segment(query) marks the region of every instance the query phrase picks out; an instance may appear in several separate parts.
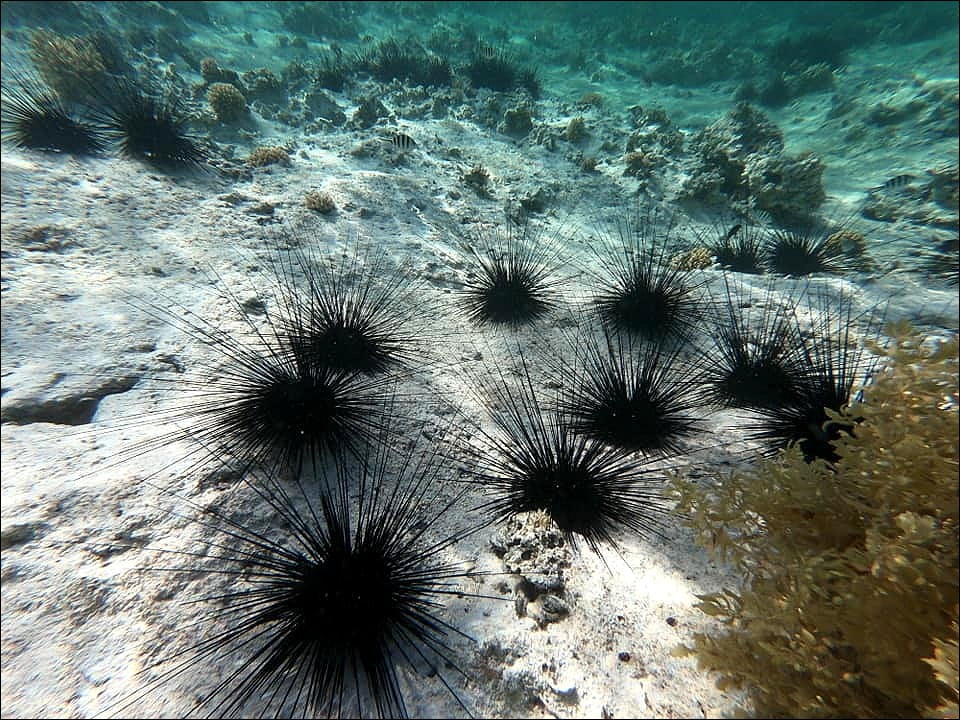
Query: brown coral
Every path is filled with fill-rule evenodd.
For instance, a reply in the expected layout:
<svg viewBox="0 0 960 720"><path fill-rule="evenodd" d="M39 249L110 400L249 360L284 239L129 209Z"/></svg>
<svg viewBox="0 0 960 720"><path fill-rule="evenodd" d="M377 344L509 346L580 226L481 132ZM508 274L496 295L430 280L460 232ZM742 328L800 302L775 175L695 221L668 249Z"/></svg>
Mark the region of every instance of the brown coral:
<svg viewBox="0 0 960 720"><path fill-rule="evenodd" d="M586 125L583 117L579 116L571 119L565 129L564 134L566 140L572 143L578 143L585 139L587 135Z"/></svg>
<svg viewBox="0 0 960 720"><path fill-rule="evenodd" d="M262 146L257 148L250 154L246 160L246 164L251 167L262 167L278 163L286 165L291 165L290 157L286 150L277 146Z"/></svg>
<svg viewBox="0 0 960 720"><path fill-rule="evenodd" d="M64 36L41 28L33 33L30 40L30 56L38 72L45 82L63 98L73 98L82 93L83 89L95 83L106 70L106 64L103 57L92 40L81 37Z"/></svg>
<svg viewBox="0 0 960 720"><path fill-rule="evenodd" d="M669 266L679 270L687 270L706 269L711 267L714 263L714 257L708 248L700 246L679 254L670 259Z"/></svg>
<svg viewBox="0 0 960 720"><path fill-rule="evenodd" d="M219 120L225 123L231 123L244 117L247 111L246 99L242 93L230 83L213 83L207 93L207 100Z"/></svg>
<svg viewBox="0 0 960 720"><path fill-rule="evenodd" d="M329 214L336 210L336 203L329 193L321 191L309 191L304 198L304 204L309 209L324 214Z"/></svg>
<svg viewBox="0 0 960 720"><path fill-rule="evenodd" d="M623 175L641 178L649 176L658 164L659 158L655 153L642 151L629 152L624 156L625 168Z"/></svg>

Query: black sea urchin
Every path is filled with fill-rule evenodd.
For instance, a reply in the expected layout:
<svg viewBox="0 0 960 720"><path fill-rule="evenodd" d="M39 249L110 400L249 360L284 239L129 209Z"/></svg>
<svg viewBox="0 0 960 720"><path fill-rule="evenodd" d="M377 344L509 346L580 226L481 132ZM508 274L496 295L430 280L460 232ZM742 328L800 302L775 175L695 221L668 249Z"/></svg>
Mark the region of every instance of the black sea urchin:
<svg viewBox="0 0 960 720"><path fill-rule="evenodd" d="M64 152L80 155L100 153L105 147L104 138L94 125L74 116L55 93L36 79L14 74L11 86L4 83L2 91L2 140L16 147L38 150Z"/></svg>
<svg viewBox="0 0 960 720"><path fill-rule="evenodd" d="M238 716L407 717L403 677L435 677L461 709L466 709L449 680L450 670L466 675L453 640L469 637L442 616L444 599L471 594L459 585L477 574L448 555L449 548L483 525L437 532L441 520L461 499L463 488L451 494L442 492L444 463L437 445L387 452L388 434L357 464L341 459L318 467L320 492L274 478L268 473L255 472L244 483L259 499L257 505L277 518L269 531L252 530L247 518L238 519L206 507L202 526L220 537L204 541L204 552L175 554L198 558L185 567L160 570L205 575L214 585L205 598L210 603L200 619L201 639L147 670L162 669L137 695L146 695L181 674L207 664L231 668L192 693L200 698L192 709L213 717Z"/></svg>
<svg viewBox="0 0 960 720"><path fill-rule="evenodd" d="M612 232L601 232L598 244L590 246L602 269L599 273L593 273L598 287L594 293L594 303L601 321L611 329L634 333L653 340L684 338L702 313L698 295L699 285L692 280L690 271L670 265L667 253L673 240L673 222L671 218L661 218L655 210L644 214L636 213L615 223Z"/></svg>
<svg viewBox="0 0 960 720"><path fill-rule="evenodd" d="M764 236L762 228L744 221L732 224L728 227L715 232L714 238L706 241L705 245L723 269L739 273L760 274L764 272Z"/></svg>
<svg viewBox="0 0 960 720"><path fill-rule="evenodd" d="M189 135L187 115L182 105L172 94L146 90L127 78L114 78L103 87L90 88L96 117L104 132L117 146L121 154L164 170L202 166L206 160L206 154L195 137Z"/></svg>
<svg viewBox="0 0 960 720"><path fill-rule="evenodd" d="M481 235L465 246L475 260L471 272L460 293L464 315L478 325L501 325L517 327L533 322L559 306L557 287L561 280L557 277L554 265L558 254L554 241L539 241L529 224L517 225L512 223Z"/></svg>
<svg viewBox="0 0 960 720"><path fill-rule="evenodd" d="M714 347L701 364L701 374L707 385L707 398L714 403L730 407L749 408L777 408L796 401L805 391L809 362L792 303L785 307L777 303L771 286L760 296L745 293L743 287L725 280L726 297L719 303L720 307L713 331Z"/></svg>
<svg viewBox="0 0 960 720"><path fill-rule="evenodd" d="M558 409L567 418L572 431L613 446L650 455L668 455L680 452L680 442L698 432L697 408L702 405L694 386L694 365L684 365L678 347L664 346L658 343L637 343L632 337L613 334L604 327L601 340L594 336L576 338L573 363L559 362L556 382L563 386Z"/></svg>
<svg viewBox="0 0 960 720"><path fill-rule="evenodd" d="M808 310L814 318L812 333L802 335L804 378L802 392L779 405L754 408L761 421L747 426L749 437L765 441L773 451L797 443L808 463L818 458L834 464L838 459L833 445L842 432L853 432L832 420L829 413L838 411L850 402L852 392L857 383L866 383L876 364L876 360L866 356L864 346L855 340L856 325L865 317L854 315L852 297L843 293L834 298L823 290L808 301ZM876 339L877 325L870 311L864 330L867 336Z"/></svg>
<svg viewBox="0 0 960 720"><path fill-rule="evenodd" d="M282 290L288 318L293 324L286 332L290 342L313 361L332 369L377 374L424 365L430 352L430 346L438 337L438 328L427 323L435 320L436 309L407 263L396 264L388 254L370 244L363 245L358 238L336 257L323 257L316 248L320 239L301 232L302 237L292 238L297 249L292 260L280 264L276 274L284 280Z"/></svg>
<svg viewBox="0 0 960 720"><path fill-rule="evenodd" d="M502 376L490 381L482 380L490 416L496 429L492 434L480 429L483 447L470 462L466 472L494 498L482 505L482 510L497 521L525 512L541 510L549 514L572 544L581 537L594 552L600 553L600 543L607 543L615 547L614 532L621 527L642 534L658 533L667 508L660 477L632 452L608 445L574 431L570 417L563 411L546 409L538 398L522 354L519 360L519 383L509 384Z"/></svg>
<svg viewBox="0 0 960 720"><path fill-rule="evenodd" d="M765 265L770 272L790 276L803 276L818 273L841 273L857 268L857 263L851 253L844 247L842 231L830 232L822 228L815 227L796 230L778 230L773 232L766 244L764 253Z"/></svg>
<svg viewBox="0 0 960 720"><path fill-rule="evenodd" d="M477 88L483 87L496 91L504 92L517 88L525 88L533 98L538 98L541 91L541 84L535 69L520 66L505 51L480 42L473 51L469 62L463 69L464 73L470 80L472 85Z"/></svg>
<svg viewBox="0 0 960 720"><path fill-rule="evenodd" d="M290 267L290 260L278 259L274 262L276 292L259 301L258 315L246 312L246 306L227 288L227 299L241 317L240 327L226 331L169 297L155 302L132 300L131 304L162 323L174 327L207 348L207 358L171 381L177 391L167 394L168 409L151 414L150 425L159 429L175 426L130 450L131 456L162 447L175 440L192 440L198 447L217 448L220 453L234 456L240 463L266 466L272 474L299 473L305 464L331 454L359 455L367 444L375 440L384 420L381 413L384 398L397 382L390 374L371 375L333 365L318 358L313 317L302 310L310 304L309 289L298 289L279 268ZM124 424L143 426L143 416L127 419Z"/></svg>
<svg viewBox="0 0 960 720"><path fill-rule="evenodd" d="M356 60L357 68L368 72L374 77L382 82L401 80L415 85L432 86L448 86L452 84L453 76L449 61L442 57L432 55L417 43L408 40L403 42L391 37L381 42L365 53L358 54Z"/></svg>

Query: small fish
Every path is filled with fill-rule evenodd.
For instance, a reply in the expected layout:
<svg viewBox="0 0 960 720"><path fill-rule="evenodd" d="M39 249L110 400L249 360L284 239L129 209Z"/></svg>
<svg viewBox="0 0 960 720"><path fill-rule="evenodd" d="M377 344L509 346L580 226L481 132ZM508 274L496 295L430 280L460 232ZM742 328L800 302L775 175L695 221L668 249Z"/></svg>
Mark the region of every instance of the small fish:
<svg viewBox="0 0 960 720"><path fill-rule="evenodd" d="M734 236L738 234L742 227L742 224L736 224L728 231L725 237L725 241L730 241Z"/></svg>
<svg viewBox="0 0 960 720"><path fill-rule="evenodd" d="M901 174L883 183L883 185L871 188L871 192L880 192L900 188L908 184L915 179L915 176L908 174Z"/></svg>
<svg viewBox="0 0 960 720"><path fill-rule="evenodd" d="M395 132L390 139L391 144L395 147L401 150L408 150L417 146L415 142L407 133Z"/></svg>

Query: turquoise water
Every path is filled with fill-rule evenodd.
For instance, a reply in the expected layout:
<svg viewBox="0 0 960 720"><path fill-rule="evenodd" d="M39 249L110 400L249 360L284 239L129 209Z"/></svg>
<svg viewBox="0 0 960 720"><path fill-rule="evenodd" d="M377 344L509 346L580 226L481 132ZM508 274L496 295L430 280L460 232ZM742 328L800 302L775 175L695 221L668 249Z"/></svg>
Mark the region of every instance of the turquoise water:
<svg viewBox="0 0 960 720"><path fill-rule="evenodd" d="M439 468L429 525L463 595L439 597L456 672L433 656L401 672L399 693L378 709L360 689L363 710L426 715L519 716L720 716L744 700L669 651L705 627L694 596L733 581L681 532L666 543L623 527L573 538L535 519L507 538L479 530L469 511L487 500L483 477L465 490L449 481L509 471L485 455L469 455L467 444L497 435L487 405L510 404L498 388L522 379L546 395L585 375L594 331L610 319L591 310L622 255L619 231L636 220L665 267L678 267L700 304L684 311L679 348L649 357L676 357L684 387L705 381L701 363L718 354L709 325L717 306L735 307L742 322L783 311L795 319L798 339L834 330L824 311L840 307L858 344L883 338L883 320L909 320L931 339L951 337L958 325L958 7L957 3L173 2L5 2L2 6L3 120L2 190L4 597L3 704L10 716L97 716L125 709L152 716L225 711L241 714L317 711L297 695L279 699L260 686L234 705L216 706L216 684L253 662L242 653L205 656L193 646L198 634L230 627L228 614L202 610L198 599L231 597L233 577L216 575L218 547L251 579L241 551L220 536L231 517L275 548L297 536L281 523L286 501L266 502L226 457L243 448L217 423L194 425L204 392L213 391L212 413L252 382L250 374L217 396L236 370L285 355L314 283L330 281L387 293L387 326L401 331L389 402L404 408L388 426L402 458L446 432L465 456ZM729 409L699 413L703 395L693 394L694 432L653 461L717 469L755 454L758 441ZM495 312L460 294L484 278L486 258L508 254L515 240L542 275L543 308L508 293ZM757 266L736 267L721 257L722 240L759 242ZM769 249L790 236L809 239L815 260L795 265ZM524 566L524 533L559 551L542 568ZM151 573L164 551L194 553L186 573ZM530 591L545 566L568 582ZM401 513L403 531L419 531L417 520ZM174 677L179 652L192 661Z"/></svg>

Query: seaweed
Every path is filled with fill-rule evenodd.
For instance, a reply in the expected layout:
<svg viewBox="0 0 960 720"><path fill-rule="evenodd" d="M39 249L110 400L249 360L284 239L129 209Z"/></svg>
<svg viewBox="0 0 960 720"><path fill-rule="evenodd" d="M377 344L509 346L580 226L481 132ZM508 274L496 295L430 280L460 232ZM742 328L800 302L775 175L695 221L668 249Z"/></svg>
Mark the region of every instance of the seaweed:
<svg viewBox="0 0 960 720"><path fill-rule="evenodd" d="M722 674L718 687L745 687L759 717L897 717L956 713L956 643L958 603L958 342L956 336L940 344L926 343L906 324L887 329L893 337L885 368L853 406L829 414L832 422L858 427L855 435L841 434L835 438L836 463L807 462L796 446L746 472L735 472L707 485L676 478L679 508L702 542L744 574L743 587L700 596L699 609L721 621L722 631L695 634L694 646L678 649L678 654L697 654L701 666Z"/></svg>

